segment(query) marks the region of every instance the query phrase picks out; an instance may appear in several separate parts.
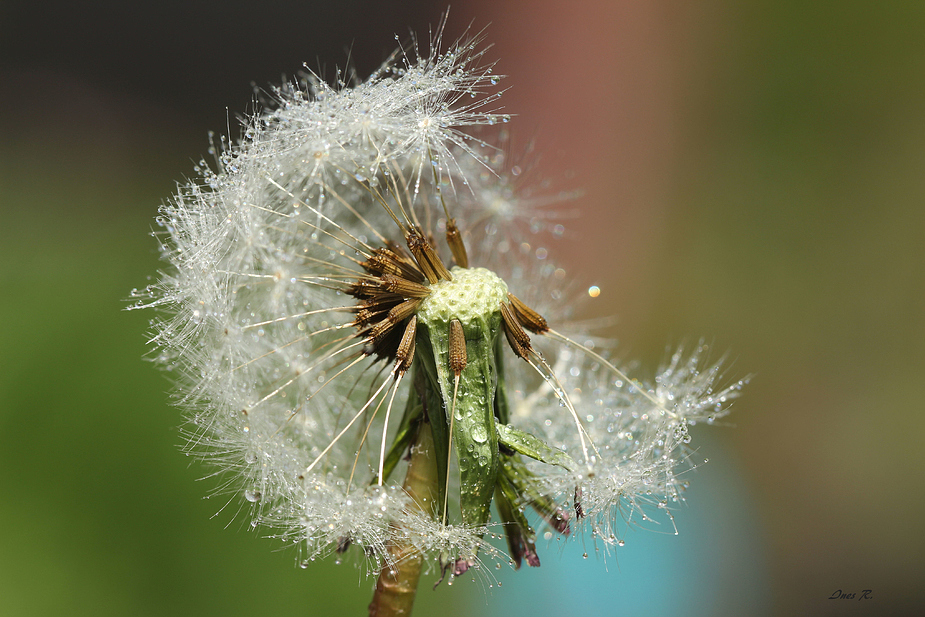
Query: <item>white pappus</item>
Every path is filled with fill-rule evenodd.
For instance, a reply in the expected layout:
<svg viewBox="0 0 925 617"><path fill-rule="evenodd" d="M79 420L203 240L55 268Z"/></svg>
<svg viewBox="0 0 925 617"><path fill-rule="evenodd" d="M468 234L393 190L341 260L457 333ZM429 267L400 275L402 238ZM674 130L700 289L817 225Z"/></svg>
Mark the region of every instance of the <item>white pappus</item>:
<svg viewBox="0 0 925 617"><path fill-rule="evenodd" d="M607 341L568 327L569 307L587 291L566 285L564 271L531 249L562 231L517 194L503 152L473 133L475 127L507 123L492 70L477 39L462 40L441 51L438 35L427 53L401 49L364 83L331 86L313 77L274 91L275 104L247 120L240 143L221 148L214 169L200 163L198 175L161 208L159 237L166 267L158 282L137 293L137 308L156 308L152 339L157 360L177 375L179 405L190 412L189 448L225 472L222 490L243 496L256 525L300 546L306 560L360 546L373 572L400 560L390 546L403 541L407 555L431 557L454 577L478 562L478 551L516 564L539 565L534 530L522 511L530 505L553 531L564 533L587 526L605 546L619 543L617 523L643 518L681 498L678 474L691 467L688 425L721 417L744 382L718 389L719 365L705 365L702 344L686 355L679 351L651 382L631 377L609 360ZM426 440L433 473L426 496L409 490L409 458ZM487 533L507 535L506 553L482 540Z"/></svg>

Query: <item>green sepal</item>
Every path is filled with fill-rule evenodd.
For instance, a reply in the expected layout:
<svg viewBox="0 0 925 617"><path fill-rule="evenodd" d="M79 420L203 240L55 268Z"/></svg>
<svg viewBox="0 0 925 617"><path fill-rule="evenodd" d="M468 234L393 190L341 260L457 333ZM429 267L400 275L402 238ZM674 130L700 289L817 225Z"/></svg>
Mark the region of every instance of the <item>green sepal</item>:
<svg viewBox="0 0 925 617"><path fill-rule="evenodd" d="M464 325L468 363L461 373L456 391L452 441L457 455L457 462L460 474L460 507L463 524L472 527L483 527L490 519L490 507L500 465L497 434L494 415L497 374L494 351L502 317L497 313ZM446 458L449 446L440 433L446 427L448 437L450 421L449 414L454 404L455 377L449 369L449 323L422 324L418 325L417 349L430 346L431 354L421 355L421 359L427 368L425 372L439 389L443 399L442 412L444 424L435 419L437 412L430 410L436 448L438 459L438 472L445 483L446 474Z"/></svg>
<svg viewBox="0 0 925 617"><path fill-rule="evenodd" d="M567 453L557 448L552 447L533 435L506 424L498 424L496 427L500 444L514 451L544 463L558 466L572 472L575 468L575 462Z"/></svg>
<svg viewBox="0 0 925 617"><path fill-rule="evenodd" d="M503 353L505 345L502 341L503 337L499 336L495 344L495 363L498 375L494 405L495 417L500 424L508 424L510 421L510 413L508 400L506 392L506 387L504 358Z"/></svg>
<svg viewBox="0 0 925 617"><path fill-rule="evenodd" d="M516 504L517 496L516 489L501 473L495 493L495 501L505 533L511 557L515 565L515 569L519 569L525 557L530 567L539 567L540 563L536 550L535 541L536 535L529 523L521 508Z"/></svg>
<svg viewBox="0 0 925 617"><path fill-rule="evenodd" d="M429 342L430 334L426 325L419 322L417 328L417 336L415 365L420 367L420 371L415 374L414 386L429 422L430 429L433 437L438 479L438 500L441 510L437 513L442 516L442 507L446 500L446 490L448 469L449 437L449 421L443 404L432 346Z"/></svg>
<svg viewBox="0 0 925 617"><path fill-rule="evenodd" d="M516 497L514 504L528 504L555 530L566 535L570 534L569 516L553 498L543 493L539 489L540 483L534 473L515 455L506 455L501 457L502 467L500 474L504 482L508 482L512 485Z"/></svg>

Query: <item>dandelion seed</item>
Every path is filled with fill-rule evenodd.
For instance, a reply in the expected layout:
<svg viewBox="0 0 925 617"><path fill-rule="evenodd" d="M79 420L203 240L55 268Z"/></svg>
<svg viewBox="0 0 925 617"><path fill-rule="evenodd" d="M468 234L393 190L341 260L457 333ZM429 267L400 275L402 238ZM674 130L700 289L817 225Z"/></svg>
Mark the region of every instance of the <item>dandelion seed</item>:
<svg viewBox="0 0 925 617"><path fill-rule="evenodd" d="M180 403L195 419L188 446L231 476L221 490L236 490L249 506L255 524L302 548L301 566L325 554L359 552L379 577L373 609L409 610L423 565L436 564L449 583L487 559L539 567L536 533L524 509L537 513L547 537L589 529L607 547L620 545L618 522L647 519L681 497L692 423L720 419L745 382L718 391L719 366L705 364L706 345L675 354L653 382L631 377L607 357L608 342L581 331L566 335L568 306L583 293L570 290L547 242L565 233L562 223L536 225L529 233L549 236L543 242L522 236L525 212L534 204L511 187L528 174L470 131L509 120L498 108L497 80L476 39L458 41L442 51L439 30L428 54L401 49L367 81L351 87L328 85L315 77L278 89L276 106L248 120L240 145L223 145L214 171L200 165L201 178L184 186L161 210L163 257L170 267L158 283L137 294L137 306L159 309L153 339L158 361L181 374ZM505 535L509 555L487 543L485 535ZM493 504L502 523L492 528L490 513ZM597 298L601 289L590 285L585 294Z"/></svg>

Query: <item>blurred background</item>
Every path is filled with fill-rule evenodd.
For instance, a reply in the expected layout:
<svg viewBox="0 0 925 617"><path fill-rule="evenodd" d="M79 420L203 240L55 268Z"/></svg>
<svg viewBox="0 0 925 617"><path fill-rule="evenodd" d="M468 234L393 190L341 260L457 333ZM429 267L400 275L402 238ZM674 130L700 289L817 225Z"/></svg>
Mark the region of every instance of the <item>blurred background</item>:
<svg viewBox="0 0 925 617"><path fill-rule="evenodd" d="M650 376L670 346L704 337L718 354L730 351L729 378L756 375L726 426L696 429L697 456L711 459L691 474L688 501L674 514L680 535L630 529L624 546L604 561L589 539L546 548L540 570L508 571L432 591L423 582L416 615L923 615L925 465L920 445L925 428L921 391L925 351L925 3L838 1L572 2L467 0L452 6L447 37L484 27L505 86L515 141L536 143L539 172L566 188L582 188L581 215L550 254L603 292L586 307L588 317L614 315L622 357L640 359L639 376ZM169 405L169 381L143 357L148 314L123 311L130 289L144 286L160 267L151 231L156 210L206 151L209 131L237 133L237 117L252 110L253 87L276 84L306 64L327 73L352 62L361 76L372 71L410 29L425 35L446 7L419 1L49 2L3 1L0 5L0 460L0 615L364 615L373 585L351 566L320 562L299 570L294 552L257 536L208 499L207 470L179 453L180 413ZM829 600L835 591L871 595L867 600Z"/></svg>

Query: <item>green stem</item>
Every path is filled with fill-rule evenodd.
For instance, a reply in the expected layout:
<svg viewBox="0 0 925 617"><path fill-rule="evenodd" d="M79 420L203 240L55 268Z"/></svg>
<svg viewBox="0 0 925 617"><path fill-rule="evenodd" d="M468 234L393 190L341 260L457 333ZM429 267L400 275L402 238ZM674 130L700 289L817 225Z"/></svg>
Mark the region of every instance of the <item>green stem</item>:
<svg viewBox="0 0 925 617"><path fill-rule="evenodd" d="M388 548L390 563L385 564L380 573L373 599L369 606L369 617L407 616L411 614L423 563L423 557L409 541L399 525L395 524ZM403 488L412 500L409 509L415 509L433 518L436 514L439 489L436 458L430 423L423 422L420 426L416 443L411 448L411 457Z"/></svg>

